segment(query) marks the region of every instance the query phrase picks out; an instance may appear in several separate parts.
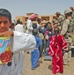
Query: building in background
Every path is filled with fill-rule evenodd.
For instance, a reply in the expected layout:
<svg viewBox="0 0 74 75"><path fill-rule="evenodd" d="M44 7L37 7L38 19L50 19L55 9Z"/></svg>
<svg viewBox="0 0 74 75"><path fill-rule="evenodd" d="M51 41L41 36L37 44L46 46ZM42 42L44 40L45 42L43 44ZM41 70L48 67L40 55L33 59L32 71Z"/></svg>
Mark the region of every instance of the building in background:
<svg viewBox="0 0 74 75"><path fill-rule="evenodd" d="M38 15L39 19L40 17L42 21L40 22L42 23L46 23L50 21L52 24L52 20L54 17L54 15ZM20 20L23 24L24 25L26 25L27 20L31 14L34 14L32 13L28 13L24 16L16 16L16 17L15 21L16 23L19 18ZM38 23L35 21L33 21L33 23Z"/></svg>

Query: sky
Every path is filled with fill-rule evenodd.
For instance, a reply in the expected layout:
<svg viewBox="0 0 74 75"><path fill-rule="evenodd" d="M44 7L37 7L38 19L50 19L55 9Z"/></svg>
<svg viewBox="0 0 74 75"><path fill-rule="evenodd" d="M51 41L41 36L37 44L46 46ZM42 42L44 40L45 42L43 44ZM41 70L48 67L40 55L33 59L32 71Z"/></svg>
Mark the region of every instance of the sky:
<svg viewBox="0 0 74 75"><path fill-rule="evenodd" d="M36 13L40 15L52 15L56 13L58 11L62 13L64 13L64 9L65 10L71 6L73 6L74 8L74 0L0 0L0 8L4 8L10 11L12 15L12 20L14 20L16 16L25 16L27 12L28 13Z"/></svg>

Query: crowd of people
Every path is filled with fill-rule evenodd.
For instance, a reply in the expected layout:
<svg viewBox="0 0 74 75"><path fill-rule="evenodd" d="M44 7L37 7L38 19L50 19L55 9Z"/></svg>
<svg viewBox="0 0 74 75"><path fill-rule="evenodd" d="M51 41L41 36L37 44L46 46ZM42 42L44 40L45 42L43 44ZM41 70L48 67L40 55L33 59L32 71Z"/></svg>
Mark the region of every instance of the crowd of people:
<svg viewBox="0 0 74 75"><path fill-rule="evenodd" d="M74 44L74 37L73 39L74 31L74 8L72 7L70 7L64 11L64 14L59 13L61 12L57 12L56 11L55 16L52 21L52 24L50 21L46 23L47 22L41 23L41 18L38 18L38 14L33 14L27 19L27 23L26 26L19 20L17 20L16 26L13 22L12 24L11 15L11 13L6 9L0 9L0 51L1 49L0 54L0 75L22 75L22 73L24 62L24 58L25 52L29 53L31 57L31 69L33 70L38 66L39 62L42 57L47 55L52 57L52 70L53 74L54 74L58 73L56 72L63 73L63 65L68 65L71 60L71 46L73 46ZM35 20L38 22L33 24L33 20ZM5 46L7 47L4 47L4 50L2 49L4 45Z"/></svg>

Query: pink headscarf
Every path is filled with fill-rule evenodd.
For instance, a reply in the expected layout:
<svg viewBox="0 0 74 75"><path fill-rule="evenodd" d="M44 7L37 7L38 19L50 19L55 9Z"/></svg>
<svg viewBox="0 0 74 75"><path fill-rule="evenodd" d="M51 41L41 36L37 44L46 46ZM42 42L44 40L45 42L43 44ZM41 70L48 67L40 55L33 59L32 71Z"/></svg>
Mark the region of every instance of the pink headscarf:
<svg viewBox="0 0 74 75"><path fill-rule="evenodd" d="M33 20L37 18L38 14L34 14L36 13L32 14L29 18L31 20Z"/></svg>

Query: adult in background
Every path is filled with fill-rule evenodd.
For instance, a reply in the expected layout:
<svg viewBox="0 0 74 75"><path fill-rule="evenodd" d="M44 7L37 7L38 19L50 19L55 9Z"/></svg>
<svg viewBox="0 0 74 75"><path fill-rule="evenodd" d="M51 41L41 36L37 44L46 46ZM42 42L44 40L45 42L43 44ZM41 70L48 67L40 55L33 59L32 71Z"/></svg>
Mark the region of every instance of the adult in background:
<svg viewBox="0 0 74 75"><path fill-rule="evenodd" d="M17 20L16 27L15 25L15 30L20 32L24 32L24 26L20 20Z"/></svg>
<svg viewBox="0 0 74 75"><path fill-rule="evenodd" d="M41 25L41 19L39 18L37 18L37 28L38 30Z"/></svg>
<svg viewBox="0 0 74 75"><path fill-rule="evenodd" d="M68 7L72 10L72 17L74 20L74 7L70 6L72 7Z"/></svg>
<svg viewBox="0 0 74 75"><path fill-rule="evenodd" d="M72 43L72 39L71 35L73 30L73 28L71 24L73 24L71 22L72 10L71 9L67 9L64 11L65 19L63 23L61 33L65 38L67 41L69 45L68 50L64 52L64 64L68 64L71 59L71 48L70 47Z"/></svg>
<svg viewBox="0 0 74 75"><path fill-rule="evenodd" d="M32 34L33 26L32 28L33 22L32 21L36 20L38 15L39 14L34 14L36 13L33 14L29 17L27 21L27 25L25 26L27 26L27 30L26 33L31 34Z"/></svg>
<svg viewBox="0 0 74 75"><path fill-rule="evenodd" d="M37 18L38 14L33 13L29 18L28 18L26 27L27 27L26 33L28 34L32 34L33 28L33 20L34 22ZM28 51L28 53L29 53L29 52ZM30 53L31 53L31 52L30 51Z"/></svg>

